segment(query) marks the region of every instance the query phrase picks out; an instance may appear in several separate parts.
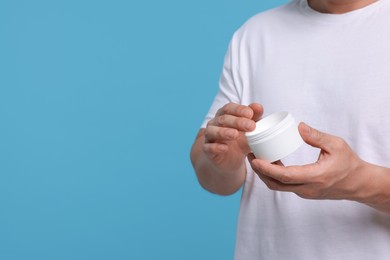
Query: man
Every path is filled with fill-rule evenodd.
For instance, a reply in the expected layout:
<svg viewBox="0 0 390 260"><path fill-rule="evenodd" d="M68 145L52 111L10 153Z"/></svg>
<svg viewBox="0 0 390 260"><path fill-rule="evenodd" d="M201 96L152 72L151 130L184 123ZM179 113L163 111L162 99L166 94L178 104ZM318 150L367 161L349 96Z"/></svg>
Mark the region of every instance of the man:
<svg viewBox="0 0 390 260"><path fill-rule="evenodd" d="M226 195L234 193L243 186L237 234L235 259L390 259L390 8L390 0L294 0L286 5L258 14L245 23L234 35L229 46L220 80L220 88L191 150L191 157L199 182L205 189L217 194ZM299 131L306 144L290 156L273 164L255 158L249 149L243 133L254 130L256 121L262 117L264 111L268 114L280 111L289 111L295 118L305 122L299 123Z"/></svg>

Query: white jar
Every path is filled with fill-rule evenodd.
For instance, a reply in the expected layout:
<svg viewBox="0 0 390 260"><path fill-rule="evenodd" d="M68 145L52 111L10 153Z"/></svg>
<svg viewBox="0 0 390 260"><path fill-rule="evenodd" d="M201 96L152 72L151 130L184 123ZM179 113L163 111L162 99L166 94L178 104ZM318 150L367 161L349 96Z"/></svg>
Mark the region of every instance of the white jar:
<svg viewBox="0 0 390 260"><path fill-rule="evenodd" d="M289 112L279 112L270 115L262 119L256 123L256 127L254 131L246 133L248 144L256 158L265 160L270 162L274 162L287 156L300 147L304 142L299 133L297 125Z"/></svg>

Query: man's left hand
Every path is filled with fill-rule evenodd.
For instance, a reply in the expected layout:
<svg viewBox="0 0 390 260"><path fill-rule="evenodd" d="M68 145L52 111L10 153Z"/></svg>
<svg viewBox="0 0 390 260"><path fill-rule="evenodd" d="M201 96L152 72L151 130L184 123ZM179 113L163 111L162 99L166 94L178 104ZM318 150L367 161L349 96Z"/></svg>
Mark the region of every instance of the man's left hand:
<svg viewBox="0 0 390 260"><path fill-rule="evenodd" d="M332 135L321 132L303 123L299 123L299 131L303 139L307 144L320 149L319 159L314 163L301 166L285 166L279 161L275 163L270 163L255 158L253 154L249 154L248 158L253 169L264 183L272 190L289 192L293 192L302 198L311 199L342 199L359 200L359 192L362 186L366 184L370 181L364 169L367 163L360 159L343 139Z"/></svg>

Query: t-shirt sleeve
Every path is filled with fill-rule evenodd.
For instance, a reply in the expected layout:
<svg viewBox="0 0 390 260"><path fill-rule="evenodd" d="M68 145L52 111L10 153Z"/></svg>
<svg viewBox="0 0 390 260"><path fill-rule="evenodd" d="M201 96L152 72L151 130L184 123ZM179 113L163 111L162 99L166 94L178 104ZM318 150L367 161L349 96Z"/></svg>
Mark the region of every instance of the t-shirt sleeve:
<svg viewBox="0 0 390 260"><path fill-rule="evenodd" d="M209 110L201 126L202 128L206 128L207 122L213 118L218 110L226 104L230 102L235 103L240 103L241 98L240 96L241 82L239 74L237 59L237 48L234 36L229 45L228 50L225 56L223 67L220 77L219 84L219 89Z"/></svg>

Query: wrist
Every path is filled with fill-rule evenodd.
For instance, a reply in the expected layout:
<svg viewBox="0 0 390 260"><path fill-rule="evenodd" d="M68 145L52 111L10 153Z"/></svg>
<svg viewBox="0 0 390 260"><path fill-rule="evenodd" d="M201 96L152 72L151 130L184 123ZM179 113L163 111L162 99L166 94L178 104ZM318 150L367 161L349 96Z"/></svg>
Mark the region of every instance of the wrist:
<svg viewBox="0 0 390 260"><path fill-rule="evenodd" d="M376 165L368 163L363 161L357 172L357 177L361 176L360 180L360 184L357 190L353 199L358 202L362 203L387 213L390 213L390 169Z"/></svg>
<svg viewBox="0 0 390 260"><path fill-rule="evenodd" d="M223 195L229 195L235 193L241 187L245 180L246 172L246 165L243 159L243 163L235 167L229 169L216 164L211 161L207 156L203 154L200 157L198 161L194 166L196 174L197 174L198 180L202 187L212 193Z"/></svg>

